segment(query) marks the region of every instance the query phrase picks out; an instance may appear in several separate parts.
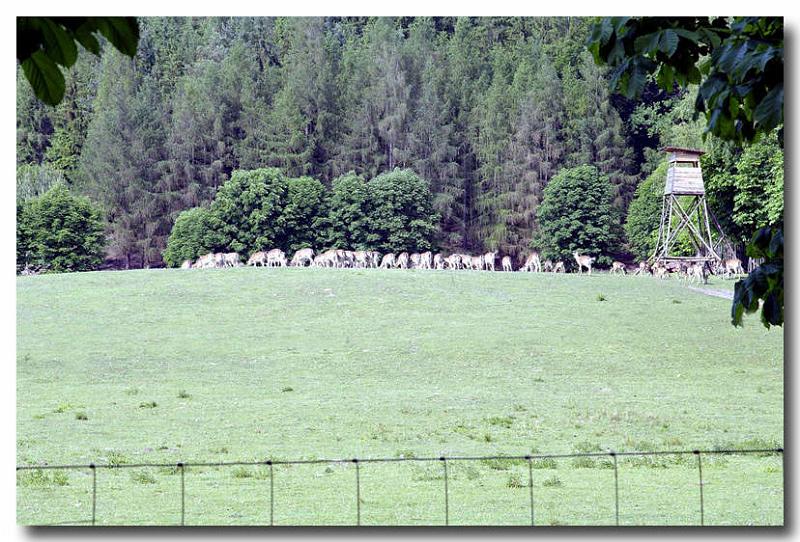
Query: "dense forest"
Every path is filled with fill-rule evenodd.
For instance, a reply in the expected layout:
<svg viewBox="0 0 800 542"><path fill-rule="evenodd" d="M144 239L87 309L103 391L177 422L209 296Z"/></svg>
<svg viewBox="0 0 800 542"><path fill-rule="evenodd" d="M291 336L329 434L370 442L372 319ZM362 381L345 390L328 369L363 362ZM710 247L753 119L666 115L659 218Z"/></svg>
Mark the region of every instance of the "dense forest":
<svg viewBox="0 0 800 542"><path fill-rule="evenodd" d="M757 227L783 221L783 149L777 138L765 138L746 148L703 137L703 123L693 119L693 90L663 93L652 83L637 102L610 94L606 70L597 66L585 46L591 20L582 18L347 18L141 18L139 51L133 60L108 47L100 58L84 53L68 73L65 100L54 109L37 101L18 68L17 107L17 203L42 194L58 182L102 208L107 231L106 262L119 267L163 266L168 237L181 212L211 205L221 187L237 173L274 167L289 179L314 179L333 197L355 177L370 180L397 169L411 170L427 184L431 202L432 244L443 252L496 250L516 257L538 244L539 210L549 181L564 169L591 165L608 188L620 235L609 247L622 257L646 254L659 213L660 145L705 147L704 167L712 209L733 241L741 244ZM328 235L333 243L347 238Z"/></svg>

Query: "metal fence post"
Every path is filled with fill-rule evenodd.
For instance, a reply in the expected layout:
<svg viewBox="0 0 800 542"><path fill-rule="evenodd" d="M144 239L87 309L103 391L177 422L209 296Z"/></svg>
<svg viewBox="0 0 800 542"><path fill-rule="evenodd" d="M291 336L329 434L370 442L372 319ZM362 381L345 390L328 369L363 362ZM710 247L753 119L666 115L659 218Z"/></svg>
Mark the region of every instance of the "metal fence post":
<svg viewBox="0 0 800 542"><path fill-rule="evenodd" d="M270 526L274 526L274 473L273 464L271 460L266 462L269 467L270 473Z"/></svg>
<svg viewBox="0 0 800 542"><path fill-rule="evenodd" d="M357 526L361 525L360 517L361 519L360 500L360 471L359 462L357 458L355 458L352 460L355 465L356 481L356 493L357 515Z"/></svg>
<svg viewBox="0 0 800 542"><path fill-rule="evenodd" d="M181 489L181 521L180 525L183 526L185 525L185 470L183 462L178 462L176 466L180 469Z"/></svg>
<svg viewBox="0 0 800 542"><path fill-rule="evenodd" d="M534 505L533 483L532 466L532 459L530 456L526 456L527 461L528 465L529 475L529 484L530 504L531 526L535 526Z"/></svg>
<svg viewBox="0 0 800 542"><path fill-rule="evenodd" d="M90 467L92 474L92 526L96 526L96 494L97 490L96 479L96 466L91 462Z"/></svg>
<svg viewBox="0 0 800 542"><path fill-rule="evenodd" d="M613 459L614 472L615 486L615 522L616 526L619 526L619 497L618 474L618 464L617 457L616 453L612 451L610 454Z"/></svg>
<svg viewBox="0 0 800 542"><path fill-rule="evenodd" d="M699 450L694 450L693 453L697 456L697 461L699 477L699 485L700 507L700 525L704 527L704 495L702 467L701 455Z"/></svg>
<svg viewBox="0 0 800 542"><path fill-rule="evenodd" d="M449 524L449 497L448 478L448 474L446 458L443 456L439 458L443 465L444 480L445 500L445 525L448 526Z"/></svg>

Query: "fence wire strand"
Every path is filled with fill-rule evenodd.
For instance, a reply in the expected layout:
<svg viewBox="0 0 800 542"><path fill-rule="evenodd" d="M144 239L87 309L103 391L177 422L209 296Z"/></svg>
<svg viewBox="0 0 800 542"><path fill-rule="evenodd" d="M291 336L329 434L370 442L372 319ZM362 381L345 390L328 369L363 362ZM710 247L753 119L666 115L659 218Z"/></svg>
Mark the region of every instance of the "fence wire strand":
<svg viewBox="0 0 800 542"><path fill-rule="evenodd" d="M533 460L587 457L611 457L613 462L614 479L615 525L620 526L619 473L618 456L635 456L696 455L699 483L699 503L700 525L705 526L705 511L702 455L724 455L779 454L783 465L785 457L783 448L762 448L755 449L672 450L658 451L598 452L524 455L462 456L371 458L249 461L115 464L21 465L16 467L17 472L35 470L70 470L89 469L92 474L91 519L37 524L45 526L97 524L97 470L154 467L177 468L180 473L181 510L180 525L186 526L186 500L185 477L187 467L224 467L265 465L269 467L269 526L275 526L274 509L274 465L300 465L333 464L350 462L354 464L356 493L356 526L362 525L361 495L361 464L369 463L424 462L438 461L442 463L444 487L444 525L450 525L450 505L448 461L526 460L528 469L530 525L535 526L534 490L533 483Z"/></svg>

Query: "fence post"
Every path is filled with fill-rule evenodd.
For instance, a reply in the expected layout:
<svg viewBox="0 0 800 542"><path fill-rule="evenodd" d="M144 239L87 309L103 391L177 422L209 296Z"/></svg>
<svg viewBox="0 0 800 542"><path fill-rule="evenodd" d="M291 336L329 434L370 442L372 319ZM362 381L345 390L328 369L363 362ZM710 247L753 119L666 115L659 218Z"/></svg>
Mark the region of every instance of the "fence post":
<svg viewBox="0 0 800 542"><path fill-rule="evenodd" d="M531 522L531 526L535 526L534 505L533 483L532 468L532 460L531 456L526 456L528 464L529 476L529 484L530 504Z"/></svg>
<svg viewBox="0 0 800 542"><path fill-rule="evenodd" d="M89 466L92 473L92 526L96 526L96 492L97 488L96 483L96 467L93 462Z"/></svg>
<svg viewBox="0 0 800 542"><path fill-rule="evenodd" d="M181 487L181 521L180 525L183 526L185 525L185 470L183 462L178 462L176 466L180 469Z"/></svg>
<svg viewBox="0 0 800 542"><path fill-rule="evenodd" d="M699 477L699 485L700 507L700 525L704 527L704 500L702 466L701 455L699 450L694 450L693 453L697 456L697 461Z"/></svg>
<svg viewBox="0 0 800 542"><path fill-rule="evenodd" d="M270 526L274 526L274 475L273 464L271 460L267 460L267 465L269 466L270 474Z"/></svg>
<svg viewBox="0 0 800 542"><path fill-rule="evenodd" d="M355 458L352 460L355 465L356 481L356 493L357 515L357 526L361 526L360 519L361 515L360 510L360 469L358 460L359 459Z"/></svg>
<svg viewBox="0 0 800 542"><path fill-rule="evenodd" d="M443 465L444 480L445 498L445 525L448 526L449 524L449 504L448 473L446 459L443 455L440 459Z"/></svg>
<svg viewBox="0 0 800 542"><path fill-rule="evenodd" d="M615 525L619 527L619 497L618 474L618 465L617 456L616 452L612 451L610 453L613 459L614 474L615 486Z"/></svg>

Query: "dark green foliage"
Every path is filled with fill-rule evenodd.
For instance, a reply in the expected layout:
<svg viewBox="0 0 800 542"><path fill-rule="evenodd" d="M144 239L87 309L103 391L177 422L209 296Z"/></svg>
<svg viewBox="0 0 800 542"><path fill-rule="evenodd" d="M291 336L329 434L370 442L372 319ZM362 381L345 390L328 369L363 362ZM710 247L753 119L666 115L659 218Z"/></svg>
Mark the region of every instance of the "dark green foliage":
<svg viewBox="0 0 800 542"><path fill-rule="evenodd" d="M288 188L286 202L281 215L281 220L284 230L279 245L292 253L299 249L309 247L319 247L324 238L324 223L327 213L327 194L324 185L319 181L310 177L288 178Z"/></svg>
<svg viewBox="0 0 800 542"><path fill-rule="evenodd" d="M214 225L222 236L222 245L213 248L225 249L245 254L282 245L286 240L285 230L286 224L283 212L287 201L288 181L281 171L275 168L263 168L250 171L234 171L229 180L222 185L210 206L210 211Z"/></svg>
<svg viewBox="0 0 800 542"><path fill-rule="evenodd" d="M620 223L619 212L613 205L613 188L608 178L591 165L560 170L545 188L542 202L539 208L540 231L535 243L541 250L543 258L562 260L569 265L574 265L573 252L577 250L583 255L595 257L598 264L608 265L620 249Z"/></svg>
<svg viewBox="0 0 800 542"><path fill-rule="evenodd" d="M768 328L773 325L782 326L784 318L784 260L783 256L784 244L782 229L765 227L757 231L747 248L747 255L753 258L763 258L764 262L744 279L736 282L734 296L731 312L732 322L736 327L742 325L743 314L756 312L761 309L760 319L763 325Z"/></svg>
<svg viewBox="0 0 800 542"><path fill-rule="evenodd" d="M171 267L178 267L186 260L193 260L217 247L222 246L223 242L222 234L215 228L212 216L208 208L198 207L181 212L176 220L169 237L163 256L165 263Z"/></svg>
<svg viewBox="0 0 800 542"><path fill-rule="evenodd" d="M630 252L640 259L646 259L651 256L655 248L662 209L663 194L667 171L667 162L662 162L637 188L634 198L630 204L625 224L625 231Z"/></svg>
<svg viewBox="0 0 800 542"><path fill-rule="evenodd" d="M661 89L671 91L676 83L683 87L693 84L700 84L696 105L698 111L705 113L708 132L727 140L750 141L779 127L783 122L783 19L779 17L613 17L601 19L594 25L588 43L597 61L609 64L613 69L611 86L630 98L640 95L648 78L653 75Z"/></svg>
<svg viewBox="0 0 800 542"><path fill-rule="evenodd" d="M28 267L56 272L73 271L84 271L94 269L101 263L105 243L104 226L101 211L86 198L72 195L63 184L56 184L41 196L23 202L17 209L17 264L18 270Z"/></svg>
<svg viewBox="0 0 800 542"><path fill-rule="evenodd" d="M367 183L369 201L368 212L369 221L368 246L381 252L422 251L434 249L433 243L439 218L432 208L432 199L428 184L410 169L401 170L397 168L390 172L379 175Z"/></svg>
<svg viewBox="0 0 800 542"><path fill-rule="evenodd" d="M326 223L327 227L327 234L324 244L330 247L350 247L355 250L363 250L369 247L367 243L369 228L368 206L369 198L366 181L361 177L352 172L338 178L333 181L329 199L329 212Z"/></svg>
<svg viewBox="0 0 800 542"><path fill-rule="evenodd" d="M122 53L130 57L135 56L139 39L139 25L134 17L17 17L17 59L37 97L48 105L56 105L63 99L65 88L65 81L60 67L69 68L75 63L78 57L77 43L95 55L100 55L101 45L97 36L101 36Z"/></svg>

